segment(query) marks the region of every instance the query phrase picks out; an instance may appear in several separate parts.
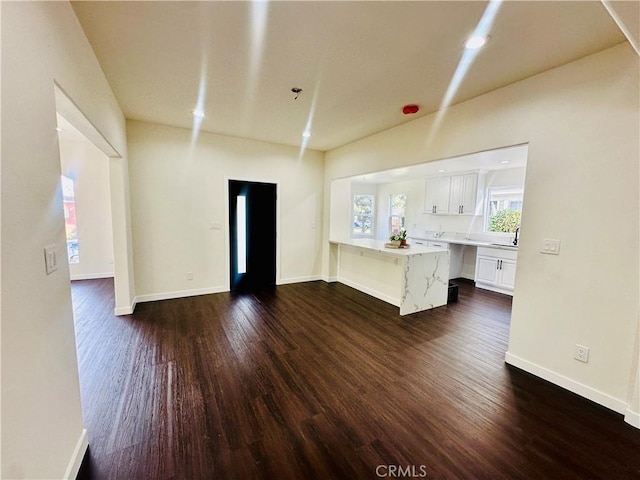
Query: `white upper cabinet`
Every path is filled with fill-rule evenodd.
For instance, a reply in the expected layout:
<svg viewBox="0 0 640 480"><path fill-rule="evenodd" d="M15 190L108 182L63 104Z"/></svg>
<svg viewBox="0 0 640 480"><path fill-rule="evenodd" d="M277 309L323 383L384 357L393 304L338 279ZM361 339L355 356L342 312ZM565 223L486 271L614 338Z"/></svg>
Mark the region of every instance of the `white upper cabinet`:
<svg viewBox="0 0 640 480"><path fill-rule="evenodd" d="M446 214L449 212L450 190L450 185L451 177L432 177L426 179L424 212L432 214Z"/></svg>
<svg viewBox="0 0 640 480"><path fill-rule="evenodd" d="M430 214L465 215L478 215L482 213L482 197L484 186L484 174L474 173L468 173L458 175L435 177L430 177L426 179L425 191L425 207L424 212Z"/></svg>
<svg viewBox="0 0 640 480"><path fill-rule="evenodd" d="M470 174L451 176L451 183L449 207L450 214L474 215L476 210L478 185L478 173L472 173Z"/></svg>

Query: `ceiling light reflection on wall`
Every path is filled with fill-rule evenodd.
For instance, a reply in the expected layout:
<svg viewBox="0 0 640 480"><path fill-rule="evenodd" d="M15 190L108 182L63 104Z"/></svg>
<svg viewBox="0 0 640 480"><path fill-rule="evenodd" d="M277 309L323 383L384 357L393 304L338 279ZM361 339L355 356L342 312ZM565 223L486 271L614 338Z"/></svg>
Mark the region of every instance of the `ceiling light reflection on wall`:
<svg viewBox="0 0 640 480"><path fill-rule="evenodd" d="M473 36L469 38L465 44L465 48L471 50L475 50L480 48L486 44L487 40L488 37L484 36Z"/></svg>

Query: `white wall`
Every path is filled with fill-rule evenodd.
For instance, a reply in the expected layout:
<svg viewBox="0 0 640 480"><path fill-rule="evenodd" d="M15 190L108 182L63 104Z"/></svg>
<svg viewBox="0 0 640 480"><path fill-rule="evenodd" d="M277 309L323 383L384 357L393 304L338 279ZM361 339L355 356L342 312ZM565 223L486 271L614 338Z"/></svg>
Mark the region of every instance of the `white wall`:
<svg viewBox="0 0 640 480"><path fill-rule="evenodd" d="M450 108L435 134L433 114L326 153L325 191L334 179L517 144L529 143L522 229L508 356L509 362L616 410L625 412L633 357L633 343L638 317L638 228L639 136L638 59L630 45L624 44L489 93ZM543 255L538 250L543 238L561 239L560 256ZM592 348L588 365L572 359L576 342ZM325 272L330 270L328 245L325 251Z"/></svg>
<svg viewBox="0 0 640 480"><path fill-rule="evenodd" d="M50 275L45 275L43 246L54 244L64 260L65 240L60 175L61 171L56 128L55 80L121 155L120 165L126 166L126 142L124 118L96 59L68 2L1 2L2 65L1 226L2 289L1 294L1 432L2 462L0 476L11 479L60 478L75 471L86 444L82 421L70 288L69 270L64 261L60 262L58 270ZM119 231L126 231L126 211L119 211ZM126 277L121 285L128 287Z"/></svg>
<svg viewBox="0 0 640 480"><path fill-rule="evenodd" d="M321 235L323 196L323 153L308 150L301 160L297 148L217 135L201 132L194 148L190 147L191 131L135 121L127 121L129 144L131 193L137 298L141 301L228 290L227 221L225 207L228 178L278 183L280 257L277 272L277 283L319 279L321 272ZM222 230L211 230L213 223L222 224ZM186 272L193 272L193 280L186 280Z"/></svg>
<svg viewBox="0 0 640 480"><path fill-rule="evenodd" d="M76 206L76 214L80 263L69 264L71 280L114 277L113 261L113 237L111 223L112 216L111 209L109 175L109 158L89 142L66 139L64 137L59 140L62 169L62 174L74 180L74 190Z"/></svg>

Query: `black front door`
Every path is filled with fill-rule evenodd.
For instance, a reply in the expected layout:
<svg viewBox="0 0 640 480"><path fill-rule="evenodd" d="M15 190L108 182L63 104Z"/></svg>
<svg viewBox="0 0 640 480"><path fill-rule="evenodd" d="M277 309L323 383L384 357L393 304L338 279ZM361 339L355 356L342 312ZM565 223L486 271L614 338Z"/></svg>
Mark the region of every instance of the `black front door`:
<svg viewBox="0 0 640 480"><path fill-rule="evenodd" d="M230 282L231 290L254 289L274 285L276 278L276 202L277 188L276 184L229 180L229 221L230 243Z"/></svg>

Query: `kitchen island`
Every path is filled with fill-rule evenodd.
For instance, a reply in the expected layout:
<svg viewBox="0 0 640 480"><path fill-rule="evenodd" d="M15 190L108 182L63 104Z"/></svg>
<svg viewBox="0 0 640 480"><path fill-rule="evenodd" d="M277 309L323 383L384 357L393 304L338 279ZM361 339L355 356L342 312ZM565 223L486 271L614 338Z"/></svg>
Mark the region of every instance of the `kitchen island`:
<svg viewBox="0 0 640 480"><path fill-rule="evenodd" d="M449 269L449 253L448 249L415 245L402 249L386 248L385 242L368 239L352 239L341 241L329 241L338 246L337 281L399 307L401 316L441 306L447 304Z"/></svg>

